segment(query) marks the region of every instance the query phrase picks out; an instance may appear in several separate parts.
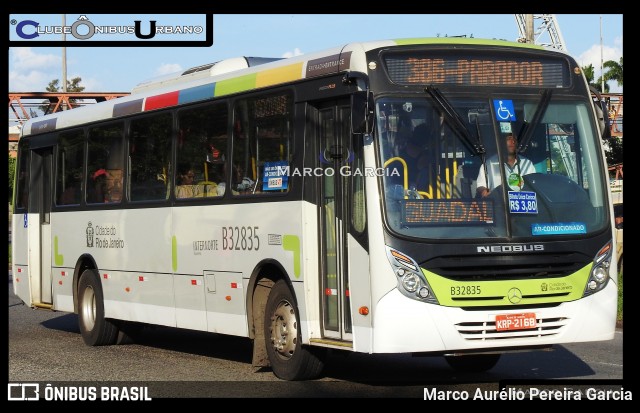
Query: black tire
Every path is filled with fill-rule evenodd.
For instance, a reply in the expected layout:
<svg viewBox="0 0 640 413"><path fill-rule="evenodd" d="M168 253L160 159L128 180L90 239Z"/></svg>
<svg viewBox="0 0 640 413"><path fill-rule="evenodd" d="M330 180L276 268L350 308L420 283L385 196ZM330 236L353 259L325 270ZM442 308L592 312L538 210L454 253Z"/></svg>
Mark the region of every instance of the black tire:
<svg viewBox="0 0 640 413"><path fill-rule="evenodd" d="M296 302L285 280L279 280L272 288L269 294L265 311L264 331L268 357L274 374L279 378L285 380L306 380L316 378L320 375L324 366L324 360L327 349L302 346L299 316Z"/></svg>
<svg viewBox="0 0 640 413"><path fill-rule="evenodd" d="M96 270L85 270L81 276L78 287L78 315L79 327L85 344L91 346L108 345L115 344L118 334L118 328L111 320L105 319L103 290Z"/></svg>
<svg viewBox="0 0 640 413"><path fill-rule="evenodd" d="M447 362L454 370L462 372L484 372L494 368L500 358L501 354L482 354L478 355L450 356L444 356Z"/></svg>

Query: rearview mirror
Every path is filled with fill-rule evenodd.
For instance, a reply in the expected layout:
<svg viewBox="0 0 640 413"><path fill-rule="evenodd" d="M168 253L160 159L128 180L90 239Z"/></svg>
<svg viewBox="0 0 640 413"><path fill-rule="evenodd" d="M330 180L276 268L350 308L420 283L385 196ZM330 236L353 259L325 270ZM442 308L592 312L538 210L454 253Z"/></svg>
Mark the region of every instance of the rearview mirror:
<svg viewBox="0 0 640 413"><path fill-rule="evenodd" d="M593 102L597 118L599 128L602 133L601 138L604 140L608 140L611 136L610 120L608 114L608 110L606 101L602 97L599 91L592 86L590 86L590 90L593 96Z"/></svg>
<svg viewBox="0 0 640 413"><path fill-rule="evenodd" d="M372 131L375 119L374 114L374 109L373 94L362 91L351 94L351 128L353 134L358 134L369 133Z"/></svg>

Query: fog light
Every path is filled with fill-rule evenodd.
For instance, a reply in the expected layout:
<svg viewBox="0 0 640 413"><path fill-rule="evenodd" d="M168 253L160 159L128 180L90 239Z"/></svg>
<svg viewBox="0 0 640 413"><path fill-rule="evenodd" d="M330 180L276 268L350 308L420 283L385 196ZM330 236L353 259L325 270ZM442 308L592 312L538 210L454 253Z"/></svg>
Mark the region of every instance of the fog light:
<svg viewBox="0 0 640 413"><path fill-rule="evenodd" d="M430 294L429 288L423 287L419 289L418 294L421 298L427 298Z"/></svg>
<svg viewBox="0 0 640 413"><path fill-rule="evenodd" d="M412 273L407 273L402 280L403 287L408 291L411 292L415 292L418 288L420 284L419 278L417 275Z"/></svg>
<svg viewBox="0 0 640 413"><path fill-rule="evenodd" d="M606 270L602 267L598 267L594 270L593 275L596 280L600 284L604 282L607 276Z"/></svg>
<svg viewBox="0 0 640 413"><path fill-rule="evenodd" d="M592 290L595 290L597 288L597 284L596 281L592 280L588 283L588 288Z"/></svg>

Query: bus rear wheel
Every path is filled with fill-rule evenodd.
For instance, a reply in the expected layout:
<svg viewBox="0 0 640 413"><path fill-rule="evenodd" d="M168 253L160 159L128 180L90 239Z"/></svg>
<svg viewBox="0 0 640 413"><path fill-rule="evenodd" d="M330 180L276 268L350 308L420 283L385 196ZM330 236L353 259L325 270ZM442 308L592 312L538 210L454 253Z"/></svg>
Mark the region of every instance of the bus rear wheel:
<svg viewBox="0 0 640 413"><path fill-rule="evenodd" d="M83 340L88 346L94 346L115 344L118 334L118 328L113 322L105 318L104 305L104 300L102 288L97 272L94 270L85 270L81 276L78 287L78 310L79 326Z"/></svg>
<svg viewBox="0 0 640 413"><path fill-rule="evenodd" d="M482 372L490 370L496 365L500 358L501 354L481 354L479 355L447 356L444 357L447 362L454 370L462 372Z"/></svg>
<svg viewBox="0 0 640 413"><path fill-rule="evenodd" d="M325 349L302 346L299 315L294 298L285 280L279 280L272 288L269 294L266 306L264 327L267 353L274 374L279 378L285 380L306 380L318 377L322 371L324 364Z"/></svg>

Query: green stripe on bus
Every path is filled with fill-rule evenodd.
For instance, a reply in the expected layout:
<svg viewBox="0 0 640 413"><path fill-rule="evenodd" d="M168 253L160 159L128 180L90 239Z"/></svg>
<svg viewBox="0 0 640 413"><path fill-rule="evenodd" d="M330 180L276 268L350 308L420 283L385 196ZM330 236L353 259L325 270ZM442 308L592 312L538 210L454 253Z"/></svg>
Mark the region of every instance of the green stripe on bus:
<svg viewBox="0 0 640 413"><path fill-rule="evenodd" d="M592 267L591 263L569 276L564 277L525 279L512 280L470 281L458 281L443 277L426 270L422 270L440 305L452 307L505 306L539 304L573 301L582 298Z"/></svg>
<svg viewBox="0 0 640 413"><path fill-rule="evenodd" d="M175 235L173 236L172 237L172 268L173 272L176 272L178 267L177 266L177 240Z"/></svg>
<svg viewBox="0 0 640 413"><path fill-rule="evenodd" d="M284 250L293 252L293 258L294 274L296 278L300 277L300 241L298 236L294 235L283 235L283 243L282 245Z"/></svg>
<svg viewBox="0 0 640 413"><path fill-rule="evenodd" d="M56 235L54 238L54 257L55 265L58 266L62 266L64 263L64 259L62 254L58 254L58 238Z"/></svg>
<svg viewBox="0 0 640 413"><path fill-rule="evenodd" d="M256 79L257 73L246 75L233 78L216 82L215 93L216 97L240 92L248 90L254 89L256 84Z"/></svg>
<svg viewBox="0 0 640 413"><path fill-rule="evenodd" d="M416 38L398 39L392 40L399 45L424 44L458 44L481 45L504 46L527 48L541 50L545 49L541 46L527 43L520 43L503 40L491 39L460 38L454 37L449 37L445 38Z"/></svg>

